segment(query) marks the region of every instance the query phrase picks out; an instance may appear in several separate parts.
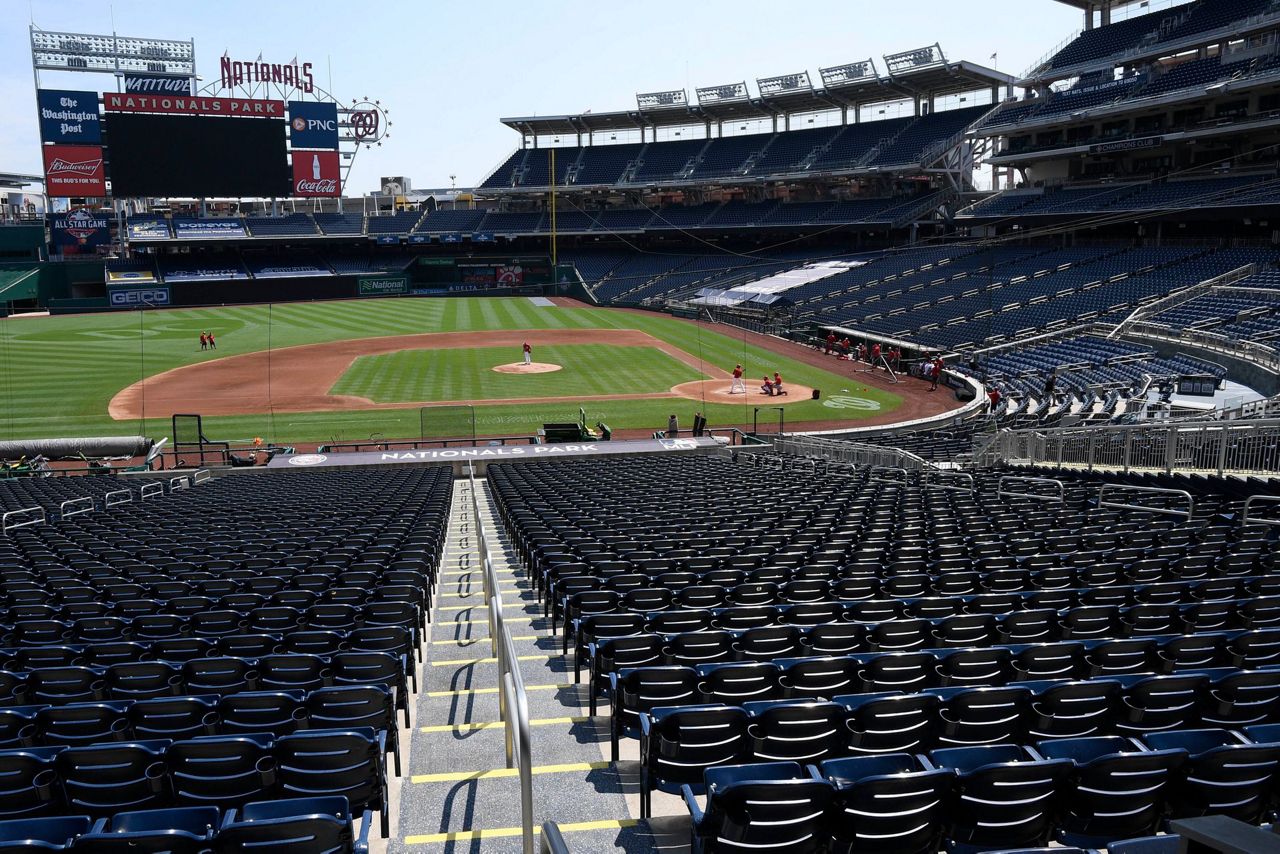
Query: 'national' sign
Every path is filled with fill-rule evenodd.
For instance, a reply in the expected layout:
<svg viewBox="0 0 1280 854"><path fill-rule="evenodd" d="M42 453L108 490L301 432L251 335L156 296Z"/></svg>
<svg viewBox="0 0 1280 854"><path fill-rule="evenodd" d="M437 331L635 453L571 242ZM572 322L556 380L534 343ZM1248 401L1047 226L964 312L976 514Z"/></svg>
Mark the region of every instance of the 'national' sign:
<svg viewBox="0 0 1280 854"><path fill-rule="evenodd" d="M270 118L284 118L284 101L240 98L118 93L104 93L104 110L110 112L132 112Z"/></svg>

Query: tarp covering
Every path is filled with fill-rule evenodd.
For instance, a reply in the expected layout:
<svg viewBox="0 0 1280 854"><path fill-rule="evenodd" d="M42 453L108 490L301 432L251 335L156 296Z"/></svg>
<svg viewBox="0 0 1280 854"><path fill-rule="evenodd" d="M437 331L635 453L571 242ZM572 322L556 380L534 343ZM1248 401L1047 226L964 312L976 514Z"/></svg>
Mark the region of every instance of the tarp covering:
<svg viewBox="0 0 1280 854"><path fill-rule="evenodd" d="M106 437L43 439L29 439L0 442L0 459L13 460L43 456L51 460L79 459L83 456L89 458L126 457L146 455L154 443L151 439L139 436Z"/></svg>

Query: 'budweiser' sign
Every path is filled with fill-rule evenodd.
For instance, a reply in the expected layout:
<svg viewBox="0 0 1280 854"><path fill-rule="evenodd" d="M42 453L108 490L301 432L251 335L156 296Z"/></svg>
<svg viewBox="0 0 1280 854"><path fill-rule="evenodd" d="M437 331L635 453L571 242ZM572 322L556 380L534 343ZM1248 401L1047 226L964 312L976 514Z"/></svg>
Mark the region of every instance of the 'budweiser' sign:
<svg viewBox="0 0 1280 854"><path fill-rule="evenodd" d="M335 151L292 151L293 196L340 196L340 171L339 154Z"/></svg>
<svg viewBox="0 0 1280 854"><path fill-rule="evenodd" d="M48 174L70 173L88 176L94 175L102 168L102 158L79 161L68 161L61 158L54 158L48 169Z"/></svg>
<svg viewBox="0 0 1280 854"><path fill-rule="evenodd" d="M47 194L52 197L72 197L101 198L106 196L105 172L103 162L103 150L101 146L49 145L42 148Z"/></svg>
<svg viewBox="0 0 1280 854"><path fill-rule="evenodd" d="M284 118L284 102L279 100L220 97L186 96L158 94L104 93L104 109L109 112L137 112L200 115L218 115L244 117Z"/></svg>

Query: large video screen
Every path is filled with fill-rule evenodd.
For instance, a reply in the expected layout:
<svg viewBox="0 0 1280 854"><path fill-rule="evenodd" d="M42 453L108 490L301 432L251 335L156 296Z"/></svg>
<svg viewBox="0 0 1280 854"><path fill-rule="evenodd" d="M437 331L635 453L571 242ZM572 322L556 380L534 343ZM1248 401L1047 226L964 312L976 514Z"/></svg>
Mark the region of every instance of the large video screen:
<svg viewBox="0 0 1280 854"><path fill-rule="evenodd" d="M107 171L115 197L258 197L289 196L291 187L285 140L286 128L284 120L268 119L110 113L105 116Z"/></svg>

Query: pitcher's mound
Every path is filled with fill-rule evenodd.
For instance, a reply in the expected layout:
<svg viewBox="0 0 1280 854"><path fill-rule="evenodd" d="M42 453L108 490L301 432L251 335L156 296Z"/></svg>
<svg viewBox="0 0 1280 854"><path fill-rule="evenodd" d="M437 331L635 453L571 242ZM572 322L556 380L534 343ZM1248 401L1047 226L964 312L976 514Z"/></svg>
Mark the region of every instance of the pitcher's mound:
<svg viewBox="0 0 1280 854"><path fill-rule="evenodd" d="M746 393L730 394L731 379L717 379L696 381L679 384L671 389L672 393L681 397L717 403L739 403L747 402L757 405L765 404L774 406L805 402L812 399L812 388L792 383L784 383L786 395L766 395L761 389L761 383L745 381Z"/></svg>
<svg viewBox="0 0 1280 854"><path fill-rule="evenodd" d="M534 362L529 364L518 362L499 365L492 368L494 372L514 374L537 374L554 372L563 369L559 364Z"/></svg>

